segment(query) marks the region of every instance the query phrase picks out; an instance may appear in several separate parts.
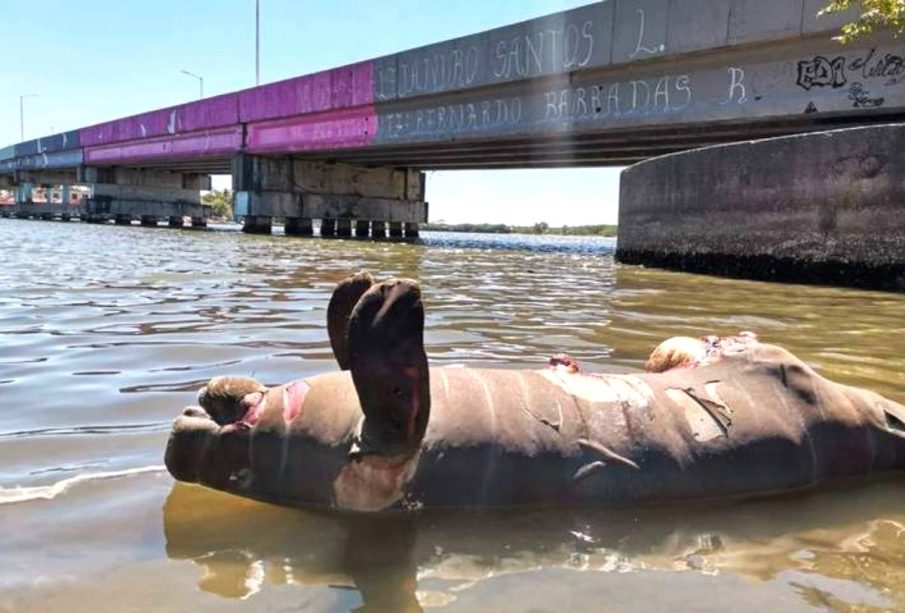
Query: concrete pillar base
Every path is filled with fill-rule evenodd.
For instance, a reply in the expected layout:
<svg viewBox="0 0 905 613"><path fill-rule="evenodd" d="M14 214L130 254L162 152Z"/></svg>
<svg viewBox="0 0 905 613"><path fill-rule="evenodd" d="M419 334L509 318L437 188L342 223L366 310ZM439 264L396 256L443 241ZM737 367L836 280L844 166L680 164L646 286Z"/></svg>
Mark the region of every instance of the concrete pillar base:
<svg viewBox="0 0 905 613"><path fill-rule="evenodd" d="M336 220L332 219L322 219L321 224L321 228L320 233L322 237L332 237L336 235Z"/></svg>
<svg viewBox="0 0 905 613"><path fill-rule="evenodd" d="M131 215L117 215L114 220L115 225L127 225L125 226L131 225L132 219Z"/></svg>
<svg viewBox="0 0 905 613"><path fill-rule="evenodd" d="M62 214L60 217L60 221L62 221L67 222L71 220L71 215L67 214Z"/></svg>
<svg viewBox="0 0 905 613"><path fill-rule="evenodd" d="M359 238L365 238L369 237L370 223L368 220L356 220L355 227L355 236Z"/></svg>
<svg viewBox="0 0 905 613"><path fill-rule="evenodd" d="M182 228L184 225L184 221L182 217L178 216L170 216L168 219L168 227L173 228Z"/></svg>
<svg viewBox="0 0 905 613"><path fill-rule="evenodd" d="M408 223L408 222L404 224L404 236L408 238L415 238L419 237L419 225L416 223Z"/></svg>
<svg viewBox="0 0 905 613"><path fill-rule="evenodd" d="M903 220L905 157L901 155L905 134L905 124L890 124L838 129L708 147L649 159L621 172L617 262L709 274L801 283L821 283L905 292L905 227ZM781 186L782 207L777 206L776 186Z"/></svg>
<svg viewBox="0 0 905 613"><path fill-rule="evenodd" d="M140 218L140 225L146 227L156 227L158 223L158 217L149 215L142 215Z"/></svg>
<svg viewBox="0 0 905 613"><path fill-rule="evenodd" d="M88 215L85 219L86 222L92 224L106 224L111 219L105 215Z"/></svg>
<svg viewBox="0 0 905 613"><path fill-rule="evenodd" d="M378 239L382 238L386 238L387 234L387 223L383 221L371 221L371 234L373 238Z"/></svg>
<svg viewBox="0 0 905 613"><path fill-rule="evenodd" d="M289 217L285 219L284 232L285 230L286 235L299 236L313 236L313 225L312 220L308 218Z"/></svg>
<svg viewBox="0 0 905 613"><path fill-rule="evenodd" d="M243 232L251 234L272 234L272 217L266 216L246 216L244 219Z"/></svg>
<svg viewBox="0 0 905 613"><path fill-rule="evenodd" d="M53 216L54 217L52 213L43 213L38 217L42 220L49 221L53 220Z"/></svg>
<svg viewBox="0 0 905 613"><path fill-rule="evenodd" d="M403 235L403 226L402 222L389 222L389 236L392 238L401 238Z"/></svg>
<svg viewBox="0 0 905 613"><path fill-rule="evenodd" d="M203 217L191 217L191 227L196 229L203 228L207 228L207 219Z"/></svg>
<svg viewBox="0 0 905 613"><path fill-rule="evenodd" d="M342 237L351 237L352 233L352 224L351 219L346 218L342 219L338 219L336 223L336 232L337 236Z"/></svg>

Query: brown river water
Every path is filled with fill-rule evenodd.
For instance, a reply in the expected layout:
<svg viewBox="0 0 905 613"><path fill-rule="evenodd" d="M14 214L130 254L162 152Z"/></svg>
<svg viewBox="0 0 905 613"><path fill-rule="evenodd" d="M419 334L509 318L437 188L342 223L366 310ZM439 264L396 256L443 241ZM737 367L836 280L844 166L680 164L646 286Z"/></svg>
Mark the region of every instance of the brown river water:
<svg viewBox="0 0 905 613"><path fill-rule="evenodd" d="M23 611L419 610L458 611L694 611L905 610L905 481L902 477L780 499L682 508L562 510L432 514L409 518L351 518L271 506L173 482L160 465L170 423L203 382L214 375L247 374L273 384L335 369L325 330L325 310L333 284L349 272L367 268L378 277L409 276L422 281L427 309L427 349L433 364L537 368L553 353L567 350L589 370L637 371L654 345L667 336L756 331L763 339L784 345L828 376L905 401L905 295L740 281L615 266L610 239L425 234L420 244L248 236L226 229L199 232L0 219L0 610Z"/></svg>

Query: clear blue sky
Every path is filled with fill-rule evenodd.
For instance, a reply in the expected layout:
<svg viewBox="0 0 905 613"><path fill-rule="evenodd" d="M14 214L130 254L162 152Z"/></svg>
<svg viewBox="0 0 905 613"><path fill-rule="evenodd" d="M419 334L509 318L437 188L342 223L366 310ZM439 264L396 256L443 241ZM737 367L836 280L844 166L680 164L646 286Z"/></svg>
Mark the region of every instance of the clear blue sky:
<svg viewBox="0 0 905 613"><path fill-rule="evenodd" d="M254 0L2 0L3 39L7 60L4 64L4 95L0 96L0 146L19 141L19 94L38 94L26 100L25 135L28 139L182 102L197 97L198 81L179 73L182 68L203 76L206 96L245 88L254 84ZM261 83L265 83L456 37L588 3L584 0L460 0L449 2L433 0L261 0ZM573 169L565 170L469 171L429 173L427 192L432 218L453 221L571 224L616 222L619 172L614 169Z"/></svg>

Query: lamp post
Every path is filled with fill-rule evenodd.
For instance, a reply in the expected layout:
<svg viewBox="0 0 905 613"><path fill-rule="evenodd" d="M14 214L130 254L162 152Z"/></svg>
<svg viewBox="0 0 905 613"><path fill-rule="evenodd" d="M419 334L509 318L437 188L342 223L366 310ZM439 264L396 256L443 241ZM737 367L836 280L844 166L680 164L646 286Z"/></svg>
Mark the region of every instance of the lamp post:
<svg viewBox="0 0 905 613"><path fill-rule="evenodd" d="M255 84L260 85L260 0L255 0Z"/></svg>
<svg viewBox="0 0 905 613"><path fill-rule="evenodd" d="M24 99L33 97L37 97L37 94L24 94L20 96L20 142L24 142Z"/></svg>
<svg viewBox="0 0 905 613"><path fill-rule="evenodd" d="M188 76L198 79L199 83L199 99L204 98L203 81L203 77L200 76L184 69L180 71L180 72Z"/></svg>

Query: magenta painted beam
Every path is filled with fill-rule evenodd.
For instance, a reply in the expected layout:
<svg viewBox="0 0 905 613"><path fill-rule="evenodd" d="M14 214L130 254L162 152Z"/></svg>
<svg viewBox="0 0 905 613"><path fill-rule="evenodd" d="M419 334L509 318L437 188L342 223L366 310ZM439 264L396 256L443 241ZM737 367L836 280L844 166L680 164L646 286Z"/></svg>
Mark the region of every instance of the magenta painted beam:
<svg viewBox="0 0 905 613"><path fill-rule="evenodd" d="M239 92L239 121L248 122L333 110L337 110L371 104L373 100L373 62L367 61L322 72L290 79L246 90Z"/></svg>
<svg viewBox="0 0 905 613"><path fill-rule="evenodd" d="M376 135L378 126L376 108L368 106L252 123L246 125L246 150L252 153L305 151L324 150L341 148L362 147L370 144Z"/></svg>
<svg viewBox="0 0 905 613"><path fill-rule="evenodd" d="M161 109L84 128L80 131L81 145L86 146L95 146L118 142L191 132L199 130L232 126L239 123L238 111L239 93L232 93L177 106Z"/></svg>
<svg viewBox="0 0 905 613"><path fill-rule="evenodd" d="M220 157L233 154L241 149L243 132L241 124L230 127L162 137L142 139L98 146L84 147L84 162L90 165L113 165L121 163L156 160L175 160L189 158Z"/></svg>

